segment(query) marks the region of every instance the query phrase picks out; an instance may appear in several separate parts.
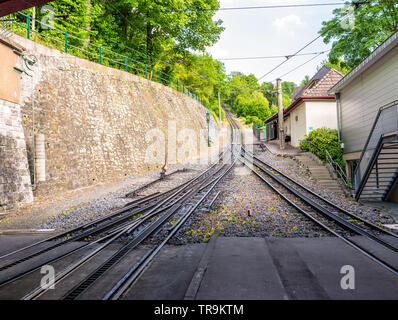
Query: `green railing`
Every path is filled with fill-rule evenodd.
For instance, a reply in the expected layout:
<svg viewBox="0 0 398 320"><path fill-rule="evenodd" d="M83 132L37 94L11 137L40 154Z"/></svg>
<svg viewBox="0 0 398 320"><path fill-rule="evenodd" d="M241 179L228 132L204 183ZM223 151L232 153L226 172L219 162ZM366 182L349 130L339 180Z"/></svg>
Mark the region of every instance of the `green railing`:
<svg viewBox="0 0 398 320"><path fill-rule="evenodd" d="M4 34L11 37L15 34L25 37L30 40L46 45L72 55L86 59L104 65L126 71L173 88L181 92L198 101L208 109L211 109L209 105L204 98L198 94L191 88L187 86L179 79L174 78L169 74L157 69L151 67L146 63L142 62L108 49L103 45L97 45L79 37L75 36L72 32L63 31L37 20L35 22L59 34L56 38L49 35L41 33L31 28L32 20L30 15L19 12L15 14L24 17L15 20L15 16L3 17L0 21L3 21L3 28ZM126 48L140 53L146 55L139 51L120 44ZM86 43L83 47L77 45L80 43ZM26 20L25 24L18 20Z"/></svg>

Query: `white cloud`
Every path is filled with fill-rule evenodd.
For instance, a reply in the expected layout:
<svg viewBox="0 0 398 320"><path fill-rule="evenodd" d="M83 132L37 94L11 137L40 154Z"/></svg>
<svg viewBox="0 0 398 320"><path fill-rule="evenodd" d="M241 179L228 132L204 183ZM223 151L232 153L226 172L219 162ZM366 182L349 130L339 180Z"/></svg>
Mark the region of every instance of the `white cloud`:
<svg viewBox="0 0 398 320"><path fill-rule="evenodd" d="M290 36L294 36L295 34L295 30L299 29L303 29L307 27L306 23L302 21L300 17L294 14L291 14L281 18L278 18L272 21L272 24L279 32L289 34Z"/></svg>

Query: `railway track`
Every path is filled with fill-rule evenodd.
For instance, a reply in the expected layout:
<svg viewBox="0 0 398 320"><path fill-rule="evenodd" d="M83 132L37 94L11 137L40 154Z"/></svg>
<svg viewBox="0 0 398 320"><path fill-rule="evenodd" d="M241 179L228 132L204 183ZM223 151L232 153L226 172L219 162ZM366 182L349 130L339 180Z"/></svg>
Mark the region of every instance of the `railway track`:
<svg viewBox="0 0 398 320"><path fill-rule="evenodd" d="M196 177L182 184L163 193L156 193L141 199L137 199L121 209L117 210L103 218L98 219L94 221L51 237L28 246L6 254L0 257L0 261L8 257L19 254L37 247L39 249L4 264L0 266L0 272L7 270L25 262L73 242L83 241L82 245L72 249L60 255L47 259L32 267L8 278L0 280L0 287L39 269L44 265L49 264L88 248L109 238L124 227L139 225L154 216L163 212L168 209L186 193L190 190L189 187L201 179L205 177L218 166L218 162ZM48 246L41 248L39 247L48 243ZM84 241L86 239L90 239L91 241Z"/></svg>
<svg viewBox="0 0 398 320"><path fill-rule="evenodd" d="M150 244L140 248L150 248L140 251L140 258L119 276L102 294L102 300L115 300L123 298L128 291L134 290L134 285L170 240L177 235L182 226L201 208L210 208L220 193L216 188L219 183L233 168L239 160L282 198L310 220L363 254L382 267L398 276L398 269L395 265L374 254L364 246L354 241L349 234L360 235L368 241L374 243L388 251L398 254L398 248L394 242L398 239L397 234L372 223L329 201L278 170L270 164L263 161L244 148L242 132L230 113L226 109L227 119L231 128L231 145L219 156L219 160L202 173L186 182L165 192L153 194L133 201L105 217L1 256L0 261L7 261L0 266L0 271L9 271L17 266L22 267L27 261L39 258L43 255L71 243L80 243L76 248L69 248L63 253L43 259L35 265L13 274L0 282L0 290L5 290L18 280L22 280L45 265L57 262L67 258L73 258L69 264L56 274L54 284L61 287L64 281L84 266L92 263L91 271L72 286L68 285L59 298L66 300L80 299L96 283L100 282L134 250L151 238ZM46 298L49 288L43 288L37 285L23 292L20 298L26 300ZM113 244L118 245L112 254L99 262L93 260ZM90 236L91 241L83 241ZM83 254L75 258L74 254Z"/></svg>
<svg viewBox="0 0 398 320"><path fill-rule="evenodd" d="M396 265L387 261L377 256L369 249L351 239L346 233L360 235L369 242L375 243L380 246L383 250L398 253L398 248L397 243L398 235L392 232L370 222L358 216L324 198L278 170L270 164L261 160L251 153L242 148L242 156L241 161L257 176L275 192L292 206L305 216L331 234L337 237L369 258L376 263L398 276L398 269ZM380 235L384 235L383 239Z"/></svg>
<svg viewBox="0 0 398 320"><path fill-rule="evenodd" d="M144 241L164 228L170 220L177 221L172 228L168 228L168 235L161 243L157 244L143 256L139 263L133 266L131 270L122 278L110 292L104 295L104 299L117 299L124 293L146 268L154 258L194 212L207 201L208 208L212 205L219 193L210 198L212 192L224 176L228 174L235 164L240 153L239 146L233 144L239 137L237 130L232 129L232 145L220 155L218 161L205 171L196 177L172 189L162 193L156 193L133 201L121 209L117 210L105 217L9 253L0 257L0 262L4 262L0 267L0 271L12 271L15 266L21 267L30 260L39 259L41 261L0 281L0 290L7 290L7 286L24 279L34 272L39 270L42 266L61 261L78 253L84 253L82 257L74 261L55 276L55 285L59 284L84 265L89 263L100 253L114 243L122 243L121 247L110 258L105 261L93 272L66 294L63 298L69 300L77 298L129 253ZM38 299L49 290L38 285L21 298L26 300ZM49 258L39 258L70 243L74 243L84 241L81 245ZM88 237L92 241L85 241Z"/></svg>

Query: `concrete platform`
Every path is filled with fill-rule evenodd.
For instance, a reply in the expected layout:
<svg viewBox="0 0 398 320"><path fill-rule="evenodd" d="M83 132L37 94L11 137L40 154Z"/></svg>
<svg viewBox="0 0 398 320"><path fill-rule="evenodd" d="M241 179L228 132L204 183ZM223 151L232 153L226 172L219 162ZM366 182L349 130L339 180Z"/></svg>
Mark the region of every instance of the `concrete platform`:
<svg viewBox="0 0 398 320"><path fill-rule="evenodd" d="M180 246L169 245L164 248L134 285L124 296L124 300L205 300L209 299L220 300L280 300L339 299L350 300L369 299L374 300L381 299L398 300L398 277L355 250L340 240L332 237L312 238L269 238L223 237L213 236L209 243L192 244ZM148 246L141 246L129 254L121 263L111 270L78 299L102 299L104 295L140 258L148 250ZM83 267L72 277L68 277L66 283L57 285L56 289L40 299L60 299L70 289L90 273L117 250L118 245L110 247L93 260L93 264L88 264ZM42 276L38 270L27 280L20 280L10 287L0 289L0 299L20 299L25 291L35 289ZM38 240L43 236L0 236L0 254L6 253ZM367 243L364 237L351 238L397 267L398 263L398 255L376 245ZM340 283L343 277L341 268L347 265L352 266L355 272L355 289L343 290ZM61 270L86 253L84 251L54 265L55 270ZM8 271L1 273L1 278L8 278ZM71 248L80 243L70 243ZM35 260L28 263L35 264Z"/></svg>
<svg viewBox="0 0 398 320"><path fill-rule="evenodd" d="M276 155L288 155L293 156L298 155L302 153L298 148L295 148L288 144L285 145L285 149L283 150L282 151L279 147L279 141L278 143L272 142L268 142L262 141L263 145L267 148L268 151Z"/></svg>
<svg viewBox="0 0 398 320"><path fill-rule="evenodd" d="M274 299L280 300L337 299L353 300L362 299L398 299L398 277L378 265L337 238L266 238L232 238L218 237L211 240L209 244L196 246L206 246L206 250L187 250L190 246L173 247L161 253L125 298L130 299L181 299L181 293L185 290L191 298L199 300L214 299L240 300L251 299L259 300ZM355 268L355 289L343 290L340 283L343 276L340 271L346 264ZM189 274L192 280L186 281Z"/></svg>

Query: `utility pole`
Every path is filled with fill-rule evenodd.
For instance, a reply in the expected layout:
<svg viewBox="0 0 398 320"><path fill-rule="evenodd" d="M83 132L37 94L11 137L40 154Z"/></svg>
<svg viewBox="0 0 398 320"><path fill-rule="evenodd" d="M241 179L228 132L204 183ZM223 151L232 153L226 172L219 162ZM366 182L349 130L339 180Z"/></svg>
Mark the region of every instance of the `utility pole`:
<svg viewBox="0 0 398 320"><path fill-rule="evenodd" d="M219 118L221 124L221 105L220 96L220 92L218 89L218 99L219 113Z"/></svg>
<svg viewBox="0 0 398 320"><path fill-rule="evenodd" d="M285 144L284 125L283 103L282 96L282 91L281 80L279 77L277 80L277 92L278 112L278 120L279 130L278 134L279 134L280 145L280 149L283 150L285 149Z"/></svg>

